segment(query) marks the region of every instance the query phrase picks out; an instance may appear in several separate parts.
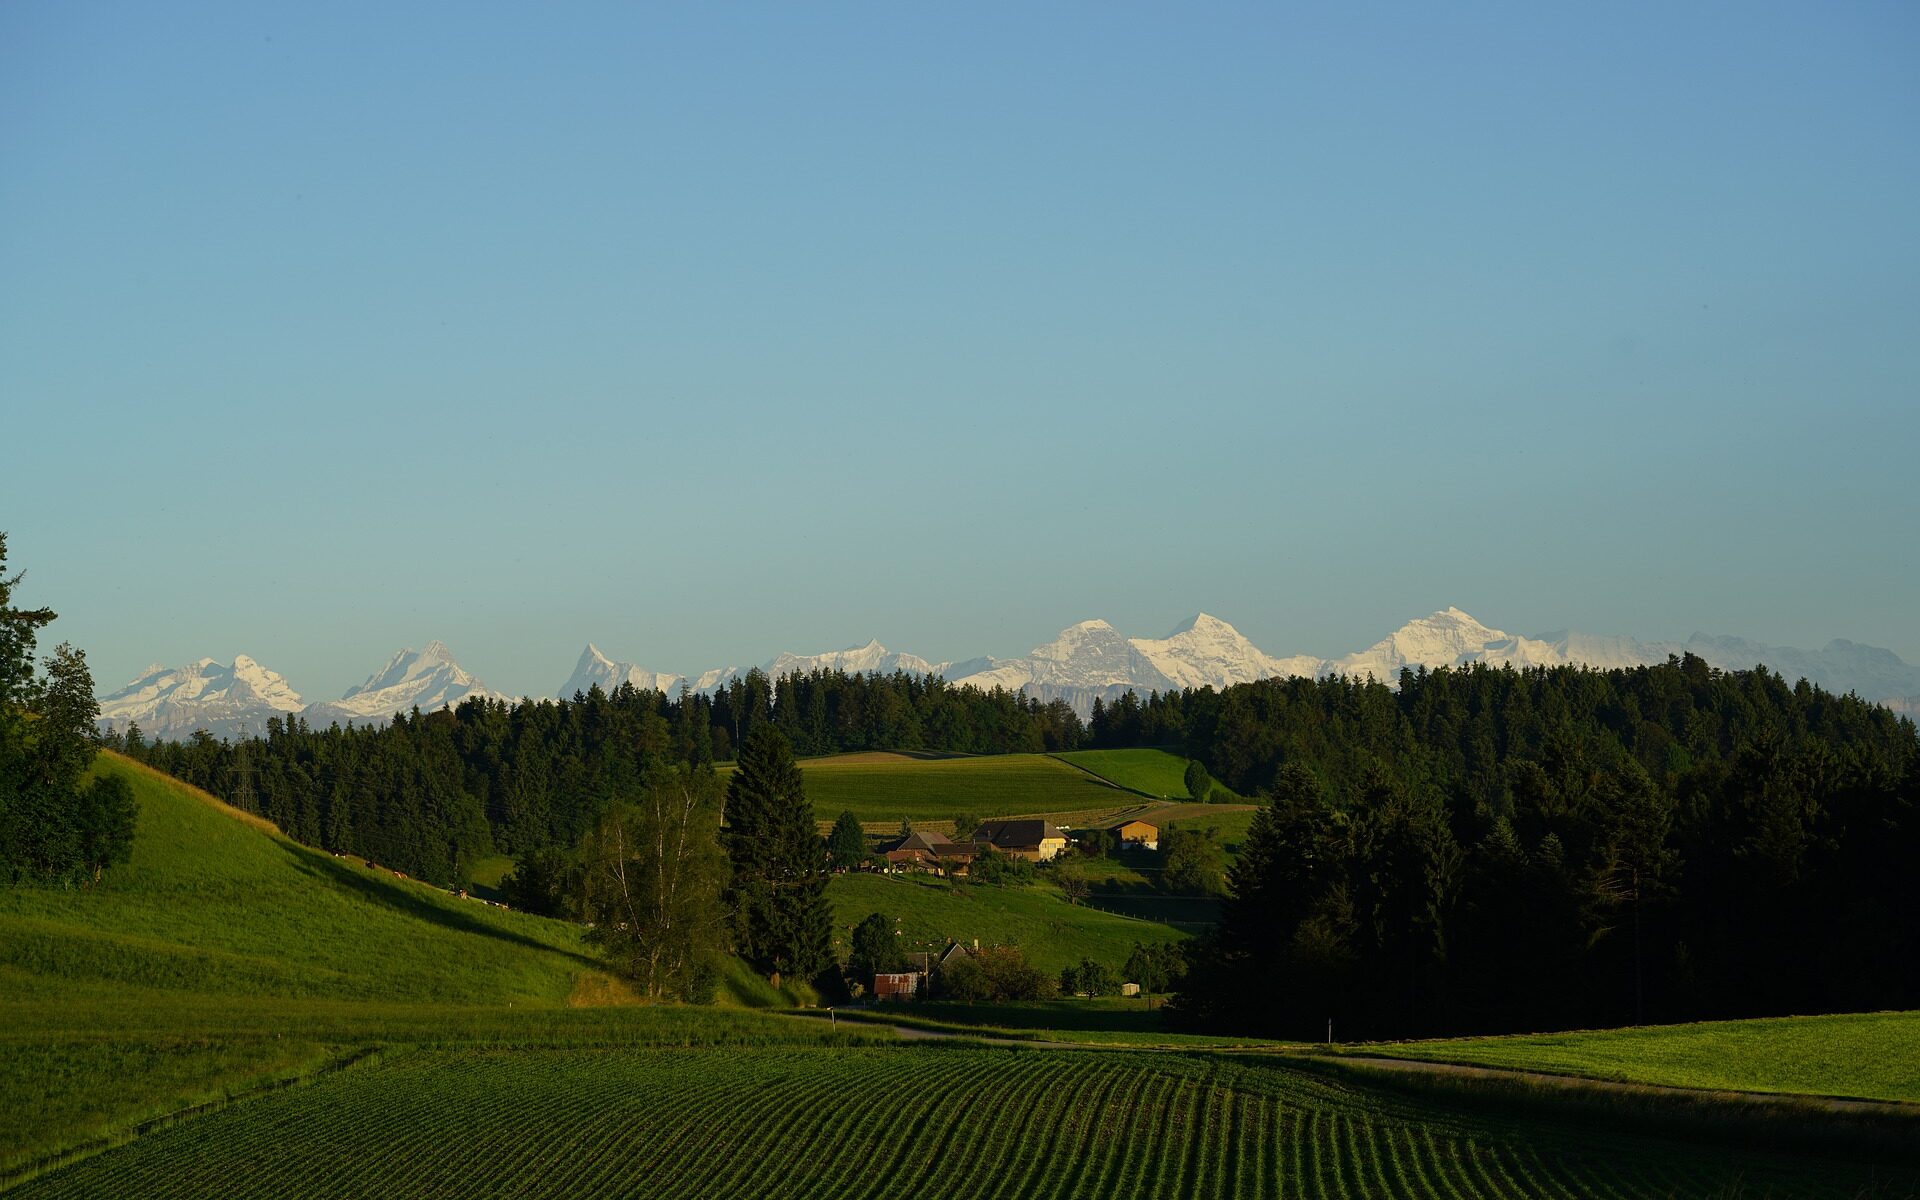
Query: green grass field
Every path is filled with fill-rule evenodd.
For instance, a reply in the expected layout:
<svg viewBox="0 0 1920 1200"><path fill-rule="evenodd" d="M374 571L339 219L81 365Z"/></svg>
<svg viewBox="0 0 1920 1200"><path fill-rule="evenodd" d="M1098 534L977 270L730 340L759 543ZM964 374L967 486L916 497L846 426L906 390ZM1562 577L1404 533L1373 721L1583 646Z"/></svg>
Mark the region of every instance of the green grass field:
<svg viewBox="0 0 1920 1200"><path fill-rule="evenodd" d="M1162 750L1152 749L1066 751L1053 756L1122 787L1156 799L1184 803L1191 799L1185 780L1185 773L1191 760ZM1212 787L1217 794L1211 802L1241 802L1238 795L1216 780Z"/></svg>
<svg viewBox="0 0 1920 1200"><path fill-rule="evenodd" d="M896 1196L905 1188L959 1196L1082 1197L1300 1196L1551 1197L1867 1196L1909 1183L1863 1166L1813 1161L1769 1152L1639 1138L1548 1119L1470 1114L1253 1057L974 1048L949 1045L713 1050L475 1049L397 1052L292 1089L196 1118L25 1183L14 1193L24 1200L109 1196L183 1195L236 1200L307 1195L537 1197L600 1195L854 1197Z"/></svg>
<svg viewBox="0 0 1920 1200"><path fill-rule="evenodd" d="M1003 816L1105 812L1133 805L1138 797L1045 754L931 758L879 752L803 760L800 764L806 791L820 821L833 821L842 811L852 811L864 823L893 825L903 818L937 827L959 814L966 813L982 819Z"/></svg>
<svg viewBox="0 0 1920 1200"><path fill-rule="evenodd" d="M1015 887L984 886L961 882L957 888L930 876L895 876L855 873L835 877L828 889L843 954L851 926L875 911L897 920L905 950L941 950L950 942L1017 945L1032 963L1052 974L1084 958L1093 958L1118 971L1136 944L1177 940L1183 935L1164 924L1134 919L1067 902L1058 890L1043 884Z"/></svg>
<svg viewBox="0 0 1920 1200"><path fill-rule="evenodd" d="M1615 1081L1718 1090L1800 1094L1920 1103L1920 1011L1768 1019L1541 1035L1434 1041L1351 1048L1358 1053L1561 1074Z"/></svg>

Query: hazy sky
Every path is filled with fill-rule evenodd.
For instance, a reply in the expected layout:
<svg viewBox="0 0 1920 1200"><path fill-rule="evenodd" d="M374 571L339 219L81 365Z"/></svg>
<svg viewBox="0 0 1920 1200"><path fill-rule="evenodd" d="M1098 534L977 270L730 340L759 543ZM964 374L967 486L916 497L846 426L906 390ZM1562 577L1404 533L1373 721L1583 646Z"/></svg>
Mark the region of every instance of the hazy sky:
<svg viewBox="0 0 1920 1200"><path fill-rule="evenodd" d="M1700 629L1806 646L1844 635L1920 659L1920 10L1913 5L691 5L95 4L15 0L0 6L0 517L29 602L52 604L107 691L148 662L253 653L311 699L334 698L400 647L439 637L496 689L550 693L587 640L656 669L685 671L879 639L931 658L1017 653L1090 615L1154 637L1198 609L1226 617L1271 653L1342 654L1449 603L1514 633L1562 627L1670 638Z"/></svg>

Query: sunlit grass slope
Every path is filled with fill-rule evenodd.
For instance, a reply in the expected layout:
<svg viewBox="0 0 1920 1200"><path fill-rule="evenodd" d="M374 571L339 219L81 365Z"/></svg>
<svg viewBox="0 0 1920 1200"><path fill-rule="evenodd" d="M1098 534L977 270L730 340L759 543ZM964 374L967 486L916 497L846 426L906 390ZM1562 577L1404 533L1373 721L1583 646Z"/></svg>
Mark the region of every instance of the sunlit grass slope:
<svg viewBox="0 0 1920 1200"><path fill-rule="evenodd" d="M1183 801L1191 799L1184 777L1191 760L1163 750L1153 749L1119 749L1064 752L1053 756L1122 787L1162 800ZM1212 785L1221 801L1238 801L1239 797L1216 780Z"/></svg>
<svg viewBox="0 0 1920 1200"><path fill-rule="evenodd" d="M90 891L58 891L18 888L0 891L0 970L31 995L55 995L67 984L108 983L163 990L278 996L457 1002L566 1002L579 975L599 973L576 927L494 908L294 843L270 827L160 774L114 756L102 755L95 770L123 774L134 788L141 814L131 863L114 868Z"/></svg>
<svg viewBox="0 0 1920 1200"><path fill-rule="evenodd" d="M1136 944L1179 940L1183 935L1164 924L1129 918L1081 905L1070 905L1058 890L1044 885L1005 887L962 884L955 888L936 878L857 873L835 877L829 888L840 951L844 955L852 924L878 911L898 921L904 950L941 950L950 942L1017 945L1033 964L1051 973L1090 957L1118 971Z"/></svg>
<svg viewBox="0 0 1920 1200"><path fill-rule="evenodd" d="M1553 1034L1421 1042L1355 1048L1356 1052L1688 1088L1817 1095L1920 1103L1920 1011L1779 1018Z"/></svg>
<svg viewBox="0 0 1920 1200"><path fill-rule="evenodd" d="M1026 754L964 757L930 757L888 753L862 753L803 760L801 764L805 789L819 819L829 821L850 810L863 822L891 822L903 819L938 824L963 813L982 819L1016 815L1065 814L1116 810L1138 801L1126 791L1046 754Z"/></svg>

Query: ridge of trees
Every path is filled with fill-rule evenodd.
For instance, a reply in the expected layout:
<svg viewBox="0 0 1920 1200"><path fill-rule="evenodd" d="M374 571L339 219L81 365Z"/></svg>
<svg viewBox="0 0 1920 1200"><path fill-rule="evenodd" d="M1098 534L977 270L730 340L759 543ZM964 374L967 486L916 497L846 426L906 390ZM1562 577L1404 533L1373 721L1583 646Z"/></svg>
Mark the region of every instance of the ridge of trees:
<svg viewBox="0 0 1920 1200"><path fill-rule="evenodd" d="M1396 1037L1904 1007L1920 1004L1920 896L1910 877L1920 853L1920 741L1912 722L1881 707L1759 670L1720 672L1689 656L1632 670L1481 668L1404 672L1396 689L1347 679L1281 680L1125 702L1094 716L1096 743L1178 729L1189 750L1232 788L1268 799L1241 847L1220 926L1197 945L1177 1009L1192 1024L1297 1037L1321 1037L1329 1018L1344 1037Z"/></svg>

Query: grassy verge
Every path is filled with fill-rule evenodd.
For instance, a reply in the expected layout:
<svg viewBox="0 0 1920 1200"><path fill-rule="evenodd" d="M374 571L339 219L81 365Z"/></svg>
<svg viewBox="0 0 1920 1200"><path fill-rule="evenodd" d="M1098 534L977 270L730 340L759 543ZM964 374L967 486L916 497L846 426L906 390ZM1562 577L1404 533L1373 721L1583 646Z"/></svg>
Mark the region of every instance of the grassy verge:
<svg viewBox="0 0 1920 1200"><path fill-rule="evenodd" d="M1358 1053L1685 1088L1825 1096L1920 1103L1920 1011L1783 1018L1508 1037L1464 1039L1350 1047Z"/></svg>

